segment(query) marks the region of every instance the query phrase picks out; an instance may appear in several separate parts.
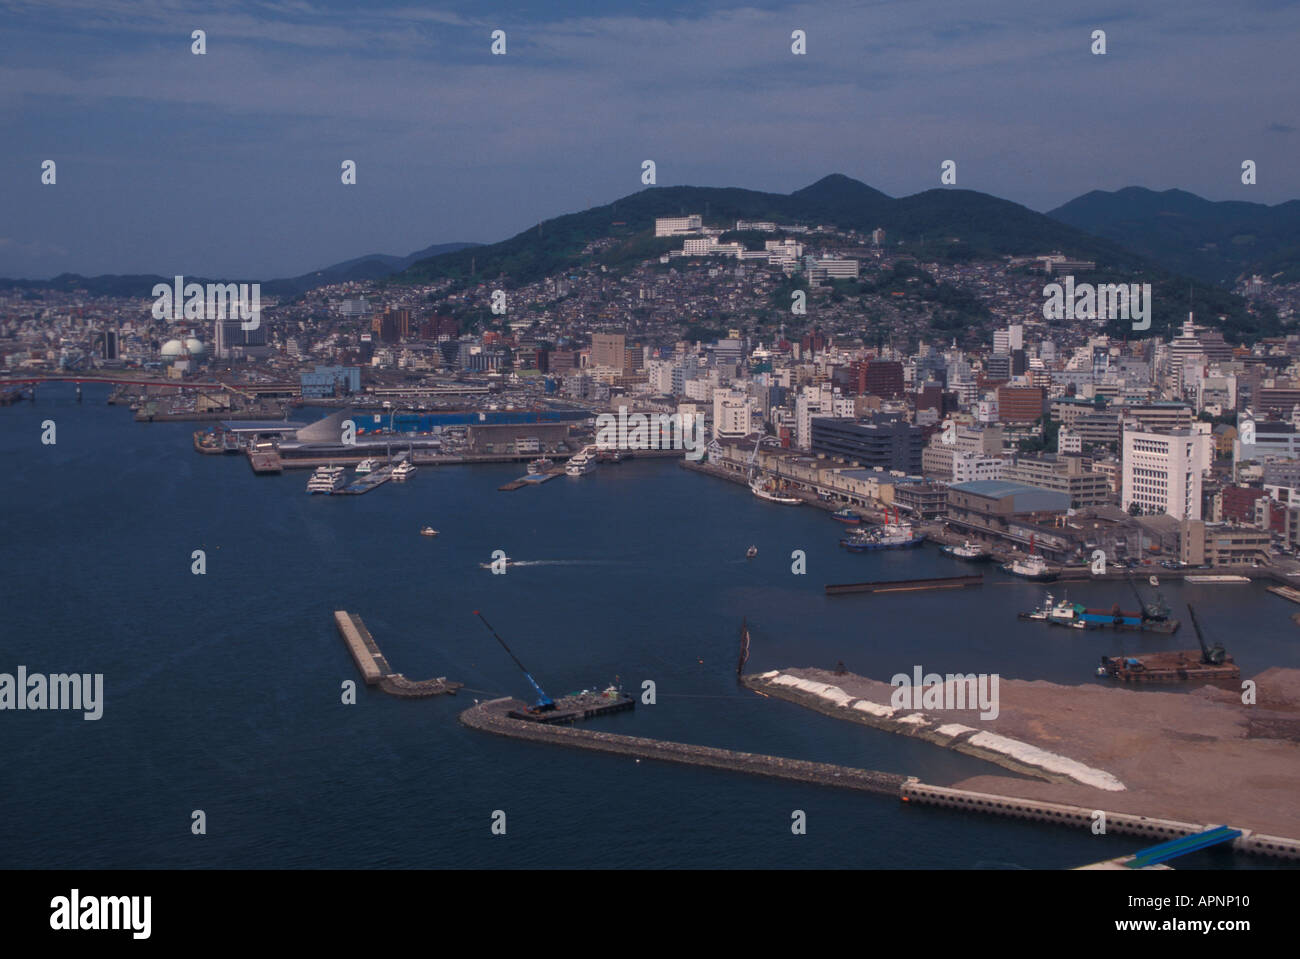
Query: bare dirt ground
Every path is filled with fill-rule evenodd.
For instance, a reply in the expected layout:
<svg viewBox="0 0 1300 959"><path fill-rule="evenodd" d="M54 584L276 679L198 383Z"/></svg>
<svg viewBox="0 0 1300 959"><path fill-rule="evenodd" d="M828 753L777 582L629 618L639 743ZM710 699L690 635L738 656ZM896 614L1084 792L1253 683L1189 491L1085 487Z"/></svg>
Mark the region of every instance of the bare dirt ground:
<svg viewBox="0 0 1300 959"><path fill-rule="evenodd" d="M1003 680L999 685L1000 713L995 720L981 720L975 710L921 710L936 721L960 723L1015 738L1112 773L1127 786L1124 792L1109 792L1074 783L1049 783L1009 775L981 775L954 784L957 788L1211 825L1225 824L1289 838L1300 838L1300 670L1274 668L1257 675L1256 706L1242 705L1242 692L1206 686L1186 692L1098 685L1066 686L1040 681ZM840 687L850 695L888 705L894 689L886 682L806 667L782 671Z"/></svg>

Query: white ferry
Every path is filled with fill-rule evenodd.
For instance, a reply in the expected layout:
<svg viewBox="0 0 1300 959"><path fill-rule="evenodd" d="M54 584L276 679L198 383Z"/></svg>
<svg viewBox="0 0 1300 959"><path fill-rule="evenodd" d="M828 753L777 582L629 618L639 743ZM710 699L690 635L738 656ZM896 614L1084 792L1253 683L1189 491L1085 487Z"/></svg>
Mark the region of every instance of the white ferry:
<svg viewBox="0 0 1300 959"><path fill-rule="evenodd" d="M570 458L565 468L566 476L580 476L594 472L596 468L595 454L588 448L584 449Z"/></svg>
<svg viewBox="0 0 1300 959"><path fill-rule="evenodd" d="M531 475L535 475L549 471L554 466L554 462L550 458L544 457L531 461L527 465L527 472Z"/></svg>
<svg viewBox="0 0 1300 959"><path fill-rule="evenodd" d="M363 475L371 472L380 467L380 460L373 458L367 458L357 465L355 472L358 475Z"/></svg>
<svg viewBox="0 0 1300 959"><path fill-rule="evenodd" d="M323 466L317 468L308 482L306 489L310 494L330 494L345 483L345 468L341 466Z"/></svg>
<svg viewBox="0 0 1300 959"><path fill-rule="evenodd" d="M418 469L409 461L403 461L394 468L392 474L392 479L399 481L404 481L415 473Z"/></svg>

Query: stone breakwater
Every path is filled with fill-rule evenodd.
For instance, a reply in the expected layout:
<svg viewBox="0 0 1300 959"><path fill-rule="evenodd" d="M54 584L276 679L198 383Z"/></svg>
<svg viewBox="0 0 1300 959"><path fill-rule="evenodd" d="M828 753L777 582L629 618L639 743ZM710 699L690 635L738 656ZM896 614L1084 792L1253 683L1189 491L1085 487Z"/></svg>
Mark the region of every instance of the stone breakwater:
<svg viewBox="0 0 1300 959"><path fill-rule="evenodd" d="M1011 770L1053 782L1074 782L1110 792L1124 791L1125 785L1110 773L1019 740L956 722L941 722L919 710L896 709L868 698L851 695L838 686L775 670L754 676L745 676L742 681L747 687L763 694L785 699L841 719L847 719L899 734L919 738L996 763Z"/></svg>
<svg viewBox="0 0 1300 959"><path fill-rule="evenodd" d="M510 709L524 709L526 704L514 699L504 698L481 703L461 713L460 721L470 728L515 738L539 741L602 752L733 771L801 782L855 789L898 797L905 780L903 775L800 760L561 726L546 725L508 718Z"/></svg>

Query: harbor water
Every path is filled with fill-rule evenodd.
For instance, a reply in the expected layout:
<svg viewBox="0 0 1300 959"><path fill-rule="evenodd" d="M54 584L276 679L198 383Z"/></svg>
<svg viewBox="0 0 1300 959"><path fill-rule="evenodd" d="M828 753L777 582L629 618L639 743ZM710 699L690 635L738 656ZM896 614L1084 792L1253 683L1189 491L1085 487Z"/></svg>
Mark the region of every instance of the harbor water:
<svg viewBox="0 0 1300 959"><path fill-rule="evenodd" d="M1054 629L1015 618L1050 592L1099 608L1136 603L1126 584L1029 584L987 566L981 589L826 597L824 584L980 572L934 548L852 554L837 546L844 528L821 510L765 504L742 486L681 469L673 459L638 459L506 493L497 487L524 474L524 464L431 468L365 496L306 496L307 470L255 477L243 457L193 454L190 424L134 424L125 408L105 406L106 389L41 386L38 401L0 410L0 461L5 479L0 517L0 671L103 673L103 718L86 722L78 712L1 712L0 862L10 867L339 867L1065 868L1135 851L1135 840L905 805L888 798L511 741L462 728L456 715L476 699L531 693L525 679L473 614L479 609L551 696L617 681L636 694L653 681L656 703L598 720L609 731L911 774L941 786L999 766L758 696L735 683L738 630L745 617L753 638L749 669L836 665L883 681L900 672L980 672L1074 684L1092 683L1099 656L1195 646L1184 610L1192 600L1209 640L1224 643L1249 678L1270 665L1300 667L1293 605L1253 585L1161 585L1183 628L1175 637ZM459 695L406 701L364 687L332 620L339 608L360 614L393 668L415 679L442 675L465 684ZM1270 865L1220 850L1183 859L1180 867L1253 868ZM504 576L479 568L497 549L517 561ZM807 835L791 834L793 811L807 813ZM491 833L494 810L506 813L506 835ZM345 681L358 683L356 705L342 703ZM45 420L55 421L57 443L41 444ZM204 811L206 835L191 832L194 811ZM194 551L203 550L207 572L194 575Z"/></svg>

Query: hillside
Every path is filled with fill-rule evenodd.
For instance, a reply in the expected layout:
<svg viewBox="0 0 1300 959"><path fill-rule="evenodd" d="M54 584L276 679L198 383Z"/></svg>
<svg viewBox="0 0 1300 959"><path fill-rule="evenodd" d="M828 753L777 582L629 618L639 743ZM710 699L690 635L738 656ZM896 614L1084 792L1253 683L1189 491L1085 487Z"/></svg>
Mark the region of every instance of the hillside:
<svg viewBox="0 0 1300 959"><path fill-rule="evenodd" d="M1272 206L1240 201L1210 201L1182 190L1155 191L1130 186L1115 192L1093 191L1048 212L1048 217L1123 245L1171 271L1217 285L1230 286L1241 274L1260 273L1290 283L1300 279L1300 200Z"/></svg>
<svg viewBox="0 0 1300 959"><path fill-rule="evenodd" d="M883 227L891 250L901 241L910 253L953 259L1059 250L1118 270L1139 271L1146 265L1142 258L1115 244L1011 202L973 191L938 188L898 200L848 177L835 173L788 195L732 188L684 187L649 188L606 205L548 220L505 241L418 261L393 281L420 282L443 277L479 281L504 277L507 283L528 283L577 264L583 247L597 238L622 235L651 236L655 217L701 213L709 226L731 227L736 219L763 219L811 225L820 223L864 232Z"/></svg>

